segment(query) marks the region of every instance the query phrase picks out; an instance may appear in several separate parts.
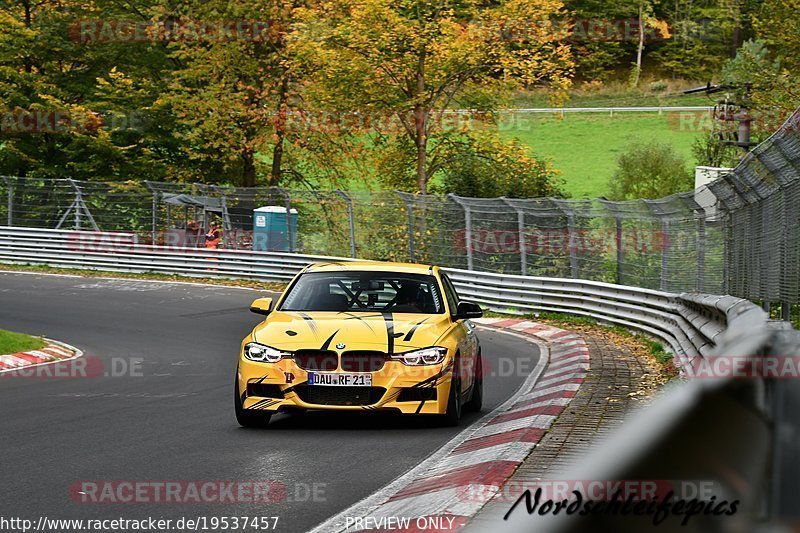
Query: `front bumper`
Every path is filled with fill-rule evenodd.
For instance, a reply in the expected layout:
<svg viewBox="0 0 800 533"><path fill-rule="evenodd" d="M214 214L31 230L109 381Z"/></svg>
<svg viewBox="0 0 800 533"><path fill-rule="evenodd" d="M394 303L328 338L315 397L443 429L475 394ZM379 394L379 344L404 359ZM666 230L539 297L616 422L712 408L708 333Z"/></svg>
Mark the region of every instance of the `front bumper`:
<svg viewBox="0 0 800 533"><path fill-rule="evenodd" d="M380 370L372 372L372 387L338 387L307 384L308 372L289 359L273 363L254 362L240 357L237 378L242 407L247 410L258 410L270 413L303 410L356 411L391 411L409 414L442 414L446 412L452 374L452 364L449 357L443 364L425 366L409 366L397 361L387 361Z"/></svg>

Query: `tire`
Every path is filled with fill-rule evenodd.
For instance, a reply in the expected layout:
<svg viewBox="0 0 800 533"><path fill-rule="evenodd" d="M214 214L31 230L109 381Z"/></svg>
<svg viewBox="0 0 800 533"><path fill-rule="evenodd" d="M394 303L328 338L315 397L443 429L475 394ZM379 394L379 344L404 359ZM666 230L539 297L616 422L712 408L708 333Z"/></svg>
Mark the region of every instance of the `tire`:
<svg viewBox="0 0 800 533"><path fill-rule="evenodd" d="M263 428L267 427L271 417L271 414L269 414L257 411L252 411L245 410L242 406L242 402L238 387L238 379L236 379L234 390L234 402L236 419L240 426L247 428Z"/></svg>
<svg viewBox="0 0 800 533"><path fill-rule="evenodd" d="M442 417L442 426L457 427L460 423L462 406L461 405L460 382L459 374L457 369L454 369L449 392L446 412Z"/></svg>
<svg viewBox="0 0 800 533"><path fill-rule="evenodd" d="M472 395L469 401L464 406L464 410L471 412L480 412L482 407L483 399L483 390L482 357L479 351L476 359Z"/></svg>

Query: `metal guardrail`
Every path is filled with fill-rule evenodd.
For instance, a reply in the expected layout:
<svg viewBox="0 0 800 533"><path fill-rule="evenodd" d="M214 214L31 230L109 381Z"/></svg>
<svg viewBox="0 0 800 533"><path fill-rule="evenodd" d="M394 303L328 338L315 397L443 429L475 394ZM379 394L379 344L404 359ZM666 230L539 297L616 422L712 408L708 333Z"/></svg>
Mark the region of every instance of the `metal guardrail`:
<svg viewBox="0 0 800 533"><path fill-rule="evenodd" d="M493 310L513 314L527 314L543 312L565 313L593 318L601 322L632 328L663 340L675 355L681 368L694 364L694 358L708 354L713 350L720 335L726 330L729 318L746 311L755 319L759 316L762 323L766 323L766 314L752 303L735 297L694 294L675 294L646 289L582 280L518 276L450 269L446 269L462 295Z"/></svg>
<svg viewBox="0 0 800 533"><path fill-rule="evenodd" d="M57 267L142 273L149 272L211 278L237 278L276 282L287 282L302 268L310 263L332 261L347 261L352 259L284 253L168 247L134 244L130 233L91 232L12 227L0 227L0 262L24 264L39 264Z"/></svg>
<svg viewBox="0 0 800 533"><path fill-rule="evenodd" d="M767 380L753 376L749 379L728 377L691 379L681 387L671 387L650 406L637 412L620 428L560 475L560 479L615 480L662 480L662 498L669 489L676 491L676 499L698 498L706 502L712 493L717 502L738 502L735 515L723 517L696 514L684 525L678 518L660 524L652 530L673 532L781 531L780 521L797 521L798 513L792 496L796 491L796 481L800 466L796 452L800 439L796 406L800 396L800 390L793 380ZM716 346L708 355L709 359L734 357L753 361L764 356L796 356L800 351L800 334L785 323L768 324L766 314L750 302L721 299L692 295L685 297L686 305L704 309L719 320L725 320L726 327L714 335ZM556 533L611 530L623 533L632 533L653 528L652 517L631 514L545 515L527 514L522 506L505 524L505 530L514 533L545 531ZM664 480L692 480L687 483L704 484L709 493L681 498L681 483Z"/></svg>
<svg viewBox="0 0 800 533"><path fill-rule="evenodd" d="M681 367L692 364L693 359L709 353L726 327L729 315L743 309L756 314L763 312L747 301L732 297L686 294L682 295L592 281L510 275L453 269L446 269L462 296L495 311L517 314L532 314L542 312L558 312L591 317L600 321L639 330L663 340L675 355ZM0 262L13 263L42 264L59 267L131 272L151 272L213 278L237 278L277 282L287 282L303 267L312 262L352 261L348 258L305 255L290 253L164 247L136 244L133 234L55 230L0 226Z"/></svg>

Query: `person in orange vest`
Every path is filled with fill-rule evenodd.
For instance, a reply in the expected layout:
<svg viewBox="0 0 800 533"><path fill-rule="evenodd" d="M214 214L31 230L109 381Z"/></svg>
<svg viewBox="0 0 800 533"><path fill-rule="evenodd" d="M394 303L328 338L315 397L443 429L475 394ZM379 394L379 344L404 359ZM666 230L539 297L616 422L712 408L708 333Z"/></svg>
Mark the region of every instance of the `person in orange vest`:
<svg viewBox="0 0 800 533"><path fill-rule="evenodd" d="M209 228L209 232L205 236L205 248L210 249L215 249L219 248L220 242L222 236L222 232L219 228L216 222L211 222Z"/></svg>

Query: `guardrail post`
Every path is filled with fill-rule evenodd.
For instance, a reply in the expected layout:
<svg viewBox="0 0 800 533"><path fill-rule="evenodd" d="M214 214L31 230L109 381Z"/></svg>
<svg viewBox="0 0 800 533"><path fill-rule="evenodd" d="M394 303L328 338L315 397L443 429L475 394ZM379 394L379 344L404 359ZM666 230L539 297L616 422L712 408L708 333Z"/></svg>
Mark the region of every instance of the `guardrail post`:
<svg viewBox="0 0 800 533"><path fill-rule="evenodd" d="M151 184L148 180L143 181L147 187L152 193L151 233L152 239L152 245L156 246L157 242L157 225L158 221L157 217L158 201L158 190L154 187ZM207 231L206 230L205 220L204 220L203 231ZM204 211L205 214L205 208Z"/></svg>
<svg viewBox="0 0 800 533"><path fill-rule="evenodd" d="M622 284L622 275L623 253L622 219L619 213L615 213L616 244L616 284Z"/></svg>
<svg viewBox="0 0 800 533"><path fill-rule="evenodd" d="M8 198L7 211L7 224L9 227L13 226L13 216L14 188L14 182L11 178L3 177L4 182L6 183L7 189Z"/></svg>
<svg viewBox="0 0 800 533"><path fill-rule="evenodd" d="M293 235L291 213L291 199L290 192L286 189L282 187L274 187L284 196L284 203L286 211L287 236L288 238L288 248L289 252L294 252L295 250Z"/></svg>
<svg viewBox="0 0 800 533"><path fill-rule="evenodd" d="M152 231L151 229L152 237L152 244L156 246L157 238L157 217L158 197L158 193L154 191L152 201L152 215L151 219Z"/></svg>
<svg viewBox="0 0 800 533"><path fill-rule="evenodd" d="M525 236L524 213L521 209L519 209L510 201L505 197L499 198L507 205L513 209L514 209L517 215L518 235L518 242L520 257L520 261L521 275L527 275L527 253Z"/></svg>
<svg viewBox="0 0 800 533"><path fill-rule="evenodd" d="M454 194L451 193L446 196L462 207L464 212L465 230L465 243L467 263L467 270L474 270L473 257L472 228L471 211L468 205L464 203Z"/></svg>
<svg viewBox="0 0 800 533"><path fill-rule="evenodd" d="M415 252L414 225L414 221L413 202L405 197L400 190L395 190L395 194L403 201L406 207L407 213L408 244L409 259L412 263L416 261Z"/></svg>
<svg viewBox="0 0 800 533"><path fill-rule="evenodd" d="M334 192L343 198L347 205L350 239L350 252L352 258L356 258L356 248L355 233L354 216L352 199L344 192L337 189Z"/></svg>
<svg viewBox="0 0 800 533"><path fill-rule="evenodd" d="M574 213L571 209L567 214L568 228L568 243L570 267L571 276L573 279L577 279L579 274L578 269L578 265L576 251L575 221L574 217Z"/></svg>
<svg viewBox="0 0 800 533"><path fill-rule="evenodd" d="M526 242L524 230L524 213L521 211L517 211L518 225L518 241L520 256L520 261L521 275L527 275L527 255Z"/></svg>
<svg viewBox="0 0 800 533"><path fill-rule="evenodd" d="M81 221L80 212L78 208L76 208L73 213L74 217L75 229L77 230L81 230ZM81 195L77 192L76 201L79 205L78 197Z"/></svg>
<svg viewBox="0 0 800 533"><path fill-rule="evenodd" d="M664 210L663 206L661 206L657 200L641 200L655 216L656 219L661 221L661 230L662 234L660 239L661 257L660 282L660 290L664 291L668 291L668 274L669 224L668 214Z"/></svg>
<svg viewBox="0 0 800 533"><path fill-rule="evenodd" d="M698 219L697 233L697 277L696 290L701 293L705 291L705 264L706 242L706 222L704 216L700 216Z"/></svg>
<svg viewBox="0 0 800 533"><path fill-rule="evenodd" d="M779 291L784 299L781 304L782 320L789 322L791 321L791 304L789 300L794 296L796 299L796 295L789 295L790 289L789 281L792 275L790 264L790 233L788 230L792 224L792 219L793 207L787 197L786 191L781 185L781 195L784 229L783 234L781 256L783 269L781 269Z"/></svg>
<svg viewBox="0 0 800 533"><path fill-rule="evenodd" d="M661 262L660 284L660 288L663 292L668 290L668 253L667 255L668 241L665 237L669 235L669 224L665 219L662 223L662 231L665 238L662 239Z"/></svg>
<svg viewBox="0 0 800 533"><path fill-rule="evenodd" d="M726 223L724 231L723 250L722 254L723 258L722 265L722 281L721 294L729 294L729 289L730 285L729 278L731 270L732 256L732 250L731 243L733 231L731 220L730 213L726 211L725 219Z"/></svg>
<svg viewBox="0 0 800 533"><path fill-rule="evenodd" d="M567 217L567 244L569 256L570 272L570 277L574 279L578 278L577 248L577 238L575 234L575 210L567 202L554 198L547 198L551 203Z"/></svg>

